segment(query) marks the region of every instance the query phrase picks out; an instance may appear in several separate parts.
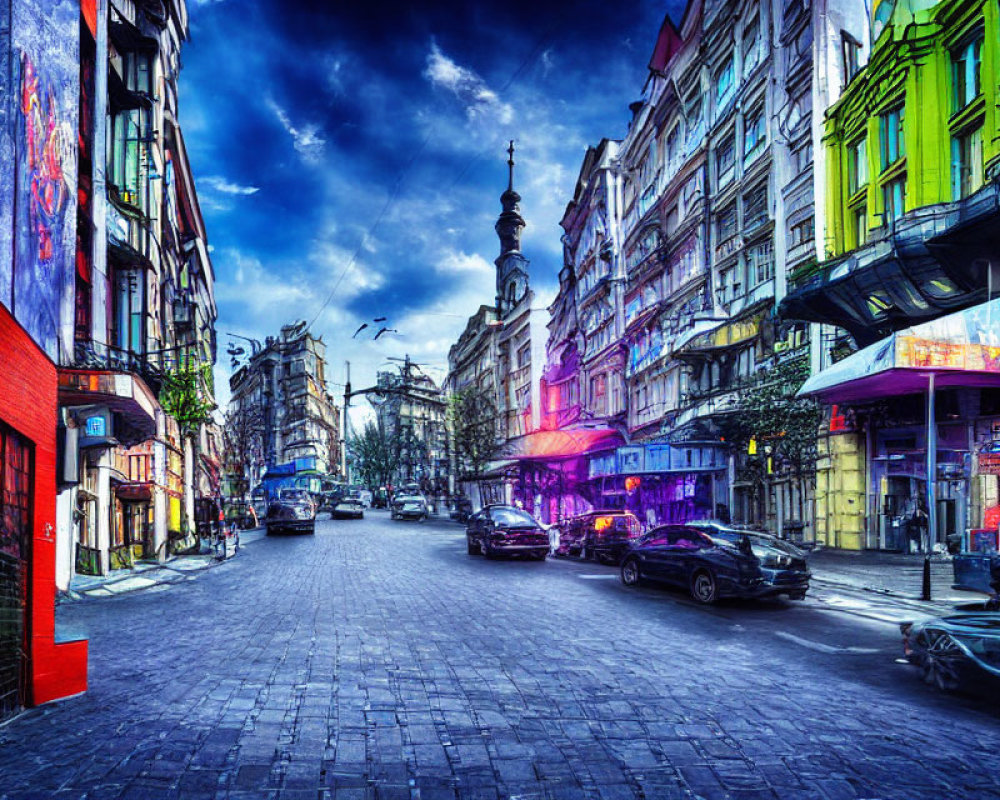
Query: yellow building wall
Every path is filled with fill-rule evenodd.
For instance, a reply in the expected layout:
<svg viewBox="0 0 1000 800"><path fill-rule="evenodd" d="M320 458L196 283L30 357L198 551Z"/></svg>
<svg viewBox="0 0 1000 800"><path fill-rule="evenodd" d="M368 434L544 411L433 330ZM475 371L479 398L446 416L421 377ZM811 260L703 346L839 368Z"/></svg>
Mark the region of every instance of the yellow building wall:
<svg viewBox="0 0 1000 800"><path fill-rule="evenodd" d="M865 450L863 437L858 434L822 435L818 440L816 503L816 531L817 541L825 546L853 550L862 550L865 542Z"/></svg>

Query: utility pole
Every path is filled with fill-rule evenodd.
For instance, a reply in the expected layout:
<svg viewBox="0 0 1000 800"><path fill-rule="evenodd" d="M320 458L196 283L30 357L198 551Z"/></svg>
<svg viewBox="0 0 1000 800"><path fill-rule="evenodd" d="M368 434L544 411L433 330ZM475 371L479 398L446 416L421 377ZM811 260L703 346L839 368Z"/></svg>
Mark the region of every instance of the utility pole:
<svg viewBox="0 0 1000 800"><path fill-rule="evenodd" d="M349 476L347 472L347 444L349 440L349 411L351 394L350 365L349 361L345 361L346 371L345 389L343 411L342 437L341 452L341 471L345 481L349 483Z"/></svg>

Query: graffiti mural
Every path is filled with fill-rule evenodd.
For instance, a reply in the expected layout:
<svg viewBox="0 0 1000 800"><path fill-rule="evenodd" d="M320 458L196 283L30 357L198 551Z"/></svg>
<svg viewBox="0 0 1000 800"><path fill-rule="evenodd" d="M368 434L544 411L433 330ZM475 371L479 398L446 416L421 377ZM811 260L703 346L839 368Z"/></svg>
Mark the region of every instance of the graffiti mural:
<svg viewBox="0 0 1000 800"><path fill-rule="evenodd" d="M62 223L68 189L63 170L64 161L71 159L71 131L60 122L57 101L50 87L41 88L36 70L28 54L22 54L20 106L24 135L24 143L27 174L22 177L27 181L29 232L33 241L35 262L46 270L51 269L54 252L53 237Z"/></svg>
<svg viewBox="0 0 1000 800"><path fill-rule="evenodd" d="M72 280L76 252L76 140L79 88L79 3L64 1L23 0L12 5L11 46L5 53L13 91L8 97L4 118L14 170L2 181L12 189L13 202L4 223L0 250L12 254L4 269L0 269L0 299L30 335L54 359L59 359L61 328L72 329Z"/></svg>

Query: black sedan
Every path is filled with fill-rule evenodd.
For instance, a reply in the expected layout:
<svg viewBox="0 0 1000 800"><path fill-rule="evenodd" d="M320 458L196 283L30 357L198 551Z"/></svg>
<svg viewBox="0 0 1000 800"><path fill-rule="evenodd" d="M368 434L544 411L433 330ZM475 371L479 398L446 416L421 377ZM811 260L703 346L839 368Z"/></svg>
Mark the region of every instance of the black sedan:
<svg viewBox="0 0 1000 800"><path fill-rule="evenodd" d="M920 668L925 682L945 691L965 691L997 697L1000 690L1000 612L983 611L932 619L916 624L908 622L902 624L904 654L910 663Z"/></svg>
<svg viewBox="0 0 1000 800"><path fill-rule="evenodd" d="M670 525L655 528L644 536L626 554L621 565L621 579L626 586L636 586L645 579L686 588L698 603L710 604L723 597L755 598L770 597L784 594L796 598L804 597L810 575L804 561L789 564L787 569L764 570L748 536L744 536L734 545L715 540L702 531L690 526ZM780 573L781 581L774 580Z"/></svg>
<svg viewBox="0 0 1000 800"><path fill-rule="evenodd" d="M481 554L488 558L494 558L500 555L521 555L544 561L549 551L549 535L533 517L517 507L508 505L489 505L469 517L466 532L469 555Z"/></svg>
<svg viewBox="0 0 1000 800"><path fill-rule="evenodd" d="M267 535L280 532L296 532L313 534L315 530L315 507L310 503L302 500L287 498L273 500L268 506L265 518L266 531Z"/></svg>
<svg viewBox="0 0 1000 800"><path fill-rule="evenodd" d="M803 599L808 589L811 574L808 569L806 553L794 545L770 534L719 526L706 530L698 523L694 523L690 526L698 528L709 535L716 543L738 548L744 539L749 541L751 552L759 559L762 576L768 585L775 587L774 594L780 594L783 587L791 599Z"/></svg>

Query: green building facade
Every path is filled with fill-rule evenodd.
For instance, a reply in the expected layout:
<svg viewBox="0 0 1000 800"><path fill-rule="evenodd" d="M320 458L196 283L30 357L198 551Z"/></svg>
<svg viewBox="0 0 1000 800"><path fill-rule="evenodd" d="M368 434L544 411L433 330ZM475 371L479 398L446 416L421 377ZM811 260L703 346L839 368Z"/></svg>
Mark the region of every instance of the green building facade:
<svg viewBox="0 0 1000 800"><path fill-rule="evenodd" d="M845 68L854 71L839 101L827 110L824 141L827 153L825 260L790 276L790 292L780 306L783 317L825 324L820 365L825 367L898 331L984 303L1000 289L1000 5L997 0L881 0L872 9L872 47L868 64L853 68L845 55ZM929 393L894 394L892 385L881 387L879 397L841 399L833 389L822 396L828 413L819 438L816 497L816 539L830 546L851 549L875 548L906 551L955 544L966 530L983 525L1000 507L996 475L977 475L976 453L1000 426L1000 388L983 388L971 381L936 391L935 425L928 425ZM931 506L932 531L915 536L915 520ZM939 454L933 473L928 465L928 449Z"/></svg>

